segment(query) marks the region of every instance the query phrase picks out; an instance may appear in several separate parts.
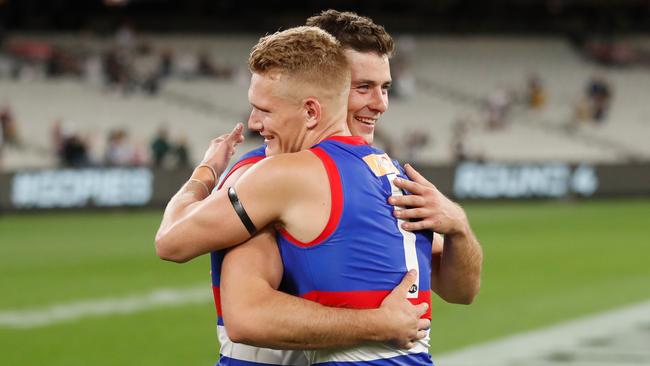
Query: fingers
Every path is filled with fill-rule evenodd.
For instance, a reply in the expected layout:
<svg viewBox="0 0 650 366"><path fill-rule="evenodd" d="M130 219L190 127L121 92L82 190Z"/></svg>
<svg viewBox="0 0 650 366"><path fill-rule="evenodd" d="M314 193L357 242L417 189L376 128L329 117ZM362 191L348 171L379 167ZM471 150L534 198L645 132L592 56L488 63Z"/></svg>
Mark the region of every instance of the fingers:
<svg viewBox="0 0 650 366"><path fill-rule="evenodd" d="M217 137L212 140L213 143L221 143L225 141L232 142L239 142L243 141L243 126L241 123L237 123L231 132L229 133L224 134Z"/></svg>
<svg viewBox="0 0 650 366"><path fill-rule="evenodd" d="M227 143L232 146L236 146L238 144L244 141L243 130L243 126L241 123L237 123L231 132L231 133L220 136L219 140L220 139L221 139Z"/></svg>
<svg viewBox="0 0 650 366"><path fill-rule="evenodd" d="M401 224L401 226L404 230L409 231L430 230L434 230L435 232L435 226L433 222L429 220L421 220L423 221L409 222L405 222Z"/></svg>
<svg viewBox="0 0 650 366"><path fill-rule="evenodd" d="M428 307L428 304L426 303L421 303L415 306L418 316L418 317L422 317L427 311ZM418 329L420 329L419 327Z"/></svg>
<svg viewBox="0 0 650 366"><path fill-rule="evenodd" d="M393 211L395 217L402 219L424 219L430 216L430 213L428 209L420 208L411 208L407 209L397 209Z"/></svg>
<svg viewBox="0 0 650 366"><path fill-rule="evenodd" d="M398 291L396 292L403 293L405 297L408 293L410 287L412 286L416 279L417 275L417 271L414 269L412 269L405 275L401 282L393 291L393 292Z"/></svg>
<svg viewBox="0 0 650 366"><path fill-rule="evenodd" d="M234 127L232 133L241 133L243 130L243 124L241 123L237 123Z"/></svg>
<svg viewBox="0 0 650 366"><path fill-rule="evenodd" d="M388 201L391 205L395 206L414 207L422 207L426 204L425 200L422 196L416 195L406 195L402 196L393 196L389 197Z"/></svg>
<svg viewBox="0 0 650 366"><path fill-rule="evenodd" d="M434 187L434 185L425 178L416 170L409 164L405 164L405 170L407 174L408 177L414 181L429 187Z"/></svg>
<svg viewBox="0 0 650 366"><path fill-rule="evenodd" d="M399 178L395 178L393 182L399 188L404 189L414 194L420 194L424 193L425 189L425 187L419 183L405 179Z"/></svg>
<svg viewBox="0 0 650 366"><path fill-rule="evenodd" d="M213 140L213 143L217 145L226 144L225 146L227 150L227 155L230 156L234 155L235 151L235 147L240 143L244 141L243 130L243 124L237 123L231 132L232 133L222 135L217 138Z"/></svg>
<svg viewBox="0 0 650 366"><path fill-rule="evenodd" d="M421 330L417 332L416 339L419 340L424 339L427 335L427 331L425 330Z"/></svg>
<svg viewBox="0 0 650 366"><path fill-rule="evenodd" d="M416 346L416 342L427 337L430 326L430 320L426 319L419 319L417 326L418 327L414 336L412 332L408 337L408 338L404 340L406 342L400 341L395 344L398 348L405 349L410 349Z"/></svg>
<svg viewBox="0 0 650 366"><path fill-rule="evenodd" d="M418 331L427 331L430 327L431 320L422 318L418 320Z"/></svg>
<svg viewBox="0 0 650 366"><path fill-rule="evenodd" d="M243 124L241 123L237 123L230 134L228 136L228 140L236 144L241 142L244 140L243 133Z"/></svg>

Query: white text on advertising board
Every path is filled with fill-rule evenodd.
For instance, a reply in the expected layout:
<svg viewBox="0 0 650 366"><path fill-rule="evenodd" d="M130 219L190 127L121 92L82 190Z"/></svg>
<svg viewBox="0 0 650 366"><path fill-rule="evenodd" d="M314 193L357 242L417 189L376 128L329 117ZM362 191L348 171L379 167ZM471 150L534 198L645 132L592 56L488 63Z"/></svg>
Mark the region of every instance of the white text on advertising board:
<svg viewBox="0 0 650 366"><path fill-rule="evenodd" d="M17 173L13 178L11 196L12 204L18 208L67 208L93 206L100 207L131 206L145 205L151 200L153 187L153 176L149 168L118 168L96 169L67 169Z"/></svg>
<svg viewBox="0 0 650 366"><path fill-rule="evenodd" d="M514 165L495 163L470 163L461 163L456 169L454 181L454 195L458 198L480 198L485 199L508 198L559 198L571 195L590 196L594 194L598 187L598 178L592 165L580 165L573 169L567 163L521 164Z"/></svg>

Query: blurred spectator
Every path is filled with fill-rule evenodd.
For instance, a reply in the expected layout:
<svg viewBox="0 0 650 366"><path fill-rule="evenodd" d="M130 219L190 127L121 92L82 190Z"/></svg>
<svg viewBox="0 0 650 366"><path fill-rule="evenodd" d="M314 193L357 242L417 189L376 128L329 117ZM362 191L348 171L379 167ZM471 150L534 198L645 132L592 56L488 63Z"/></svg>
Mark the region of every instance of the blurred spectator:
<svg viewBox="0 0 650 366"><path fill-rule="evenodd" d="M4 140L3 131L0 127L0 173L3 169L3 158Z"/></svg>
<svg viewBox="0 0 650 366"><path fill-rule="evenodd" d="M104 65L103 65L105 76L105 81L109 89L114 89L118 91L126 93L126 92L130 91L129 58L126 52L116 47L109 48L104 55Z"/></svg>
<svg viewBox="0 0 650 366"><path fill-rule="evenodd" d="M18 130L16 121L11 107L9 104L5 104L0 110L0 127L2 138L4 144L9 145L18 146L20 143L18 135Z"/></svg>
<svg viewBox="0 0 650 366"><path fill-rule="evenodd" d="M174 52L169 48L163 50L160 56L160 68L159 73L160 77L165 78L169 77L173 74L174 56Z"/></svg>
<svg viewBox="0 0 650 366"><path fill-rule="evenodd" d="M136 38L135 31L132 25L126 22L125 22L116 30L115 37L115 44L120 48L127 50L133 49L136 43Z"/></svg>
<svg viewBox="0 0 650 366"><path fill-rule="evenodd" d="M155 137L151 143L151 155L153 160L152 162L155 167L159 167L162 166L165 159L171 151L172 147L168 140L168 132L165 127L161 127L158 131Z"/></svg>
<svg viewBox="0 0 650 366"><path fill-rule="evenodd" d="M41 79L45 73L45 64L52 56L53 49L49 43L40 41L11 41L6 45L5 50L13 61L10 74L14 80L21 80L25 81L37 79Z"/></svg>
<svg viewBox="0 0 650 366"><path fill-rule="evenodd" d="M466 138L469 128L469 119L465 116L457 118L453 126L452 130L451 147L452 157L455 162L460 162L468 160L468 155L466 143Z"/></svg>
<svg viewBox="0 0 650 366"><path fill-rule="evenodd" d="M186 137L182 136L177 139L174 148L174 153L176 160L176 167L187 167L191 166L189 158L189 150Z"/></svg>
<svg viewBox="0 0 650 366"><path fill-rule="evenodd" d="M624 42L608 39L594 39L586 42L584 46L584 52L587 57L605 66L630 66L639 62L640 58L636 50L628 44Z"/></svg>
<svg viewBox="0 0 650 366"><path fill-rule="evenodd" d="M139 141L131 143L132 150L133 152L131 161L130 165L137 166L142 166L147 164L148 160L147 147L146 143L143 143Z"/></svg>
<svg viewBox="0 0 650 366"><path fill-rule="evenodd" d="M508 114L513 101L512 94L507 91L506 89L501 87L492 92L488 97L486 101L486 124L489 130L497 130L505 127Z"/></svg>
<svg viewBox="0 0 650 366"><path fill-rule="evenodd" d="M92 85L97 86L101 85L104 79L103 73L103 69L102 60L100 56L96 55L88 55L83 62L83 74L84 78L87 83Z"/></svg>
<svg viewBox="0 0 650 366"><path fill-rule="evenodd" d="M526 96L528 106L532 109L538 109L542 108L545 104L546 100L546 95L541 78L536 74L531 74L528 78Z"/></svg>
<svg viewBox="0 0 650 366"><path fill-rule="evenodd" d="M415 73L413 69L413 61L415 57L416 43L414 36L402 36L396 41L397 49L391 61L391 73L393 77L392 83L391 96L394 97L409 97L415 94L417 90Z"/></svg>
<svg viewBox="0 0 650 366"><path fill-rule="evenodd" d="M592 114L590 109L590 105L589 101L585 95L574 102L573 107L573 117L572 124L569 128L576 128L581 125L592 120Z"/></svg>
<svg viewBox="0 0 650 366"><path fill-rule="evenodd" d="M53 123L50 131L51 135L51 140L54 151L59 160L60 165L66 167L81 167L90 165L89 152L89 145L86 139L82 137L79 133L72 128L70 124L66 123L61 119L57 119Z"/></svg>
<svg viewBox="0 0 650 366"><path fill-rule="evenodd" d="M174 66L174 73L184 79L189 80L195 78L198 74L199 65L199 61L195 54L187 52L188 53L182 53L181 55L174 58L175 65Z"/></svg>
<svg viewBox="0 0 650 366"><path fill-rule="evenodd" d="M4 142L2 132L0 128L0 173L3 169L3 156Z"/></svg>
<svg viewBox="0 0 650 366"><path fill-rule="evenodd" d="M55 153L58 157L62 157L63 153L63 149L65 137L66 133L65 134L63 122L61 119L56 119L52 124L51 131L50 129L52 146Z"/></svg>
<svg viewBox="0 0 650 366"><path fill-rule="evenodd" d="M160 82L160 59L154 52L152 46L148 43L141 43L138 48L132 64L133 72L133 79L137 86L149 94L153 95L158 94Z"/></svg>
<svg viewBox="0 0 650 366"><path fill-rule="evenodd" d="M78 133L74 133L63 139L62 146L60 160L61 158L61 164L66 167L81 167L89 165L88 152L88 147L86 143Z"/></svg>
<svg viewBox="0 0 650 366"><path fill-rule="evenodd" d="M53 47L52 52L46 64L46 76L50 78L54 78L67 75L78 76L82 74L83 63L80 56L61 47Z"/></svg>
<svg viewBox="0 0 650 366"><path fill-rule="evenodd" d="M0 52L0 79L9 78L11 71L12 66L10 60L6 57Z"/></svg>
<svg viewBox="0 0 650 366"><path fill-rule="evenodd" d="M198 69L197 71L199 76L211 77L225 79L230 79L233 77L234 71L229 67L222 65L215 61L207 50L201 50L198 55Z"/></svg>
<svg viewBox="0 0 650 366"><path fill-rule="evenodd" d="M111 166L128 166L137 164L137 157L135 148L129 141L127 132L122 129L117 129L109 132L109 134L104 159L105 164Z"/></svg>
<svg viewBox="0 0 650 366"><path fill-rule="evenodd" d="M412 160L416 158L417 152L428 144L429 140L429 136L426 130L412 130L407 133L405 140L405 154L406 160Z"/></svg>
<svg viewBox="0 0 650 366"><path fill-rule="evenodd" d="M611 84L601 75L594 75L588 83L586 93L590 103L591 109L591 115L593 120L598 123L602 123L605 119L610 106L612 95Z"/></svg>

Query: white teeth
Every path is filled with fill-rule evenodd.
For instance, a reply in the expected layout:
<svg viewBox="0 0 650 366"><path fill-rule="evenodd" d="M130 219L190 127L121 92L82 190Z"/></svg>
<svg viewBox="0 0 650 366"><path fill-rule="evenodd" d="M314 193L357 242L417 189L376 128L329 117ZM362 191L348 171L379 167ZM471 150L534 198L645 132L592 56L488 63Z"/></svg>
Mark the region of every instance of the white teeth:
<svg viewBox="0 0 650 366"><path fill-rule="evenodd" d="M376 120L371 118L355 117L355 119L362 123L367 124L374 125L374 124Z"/></svg>

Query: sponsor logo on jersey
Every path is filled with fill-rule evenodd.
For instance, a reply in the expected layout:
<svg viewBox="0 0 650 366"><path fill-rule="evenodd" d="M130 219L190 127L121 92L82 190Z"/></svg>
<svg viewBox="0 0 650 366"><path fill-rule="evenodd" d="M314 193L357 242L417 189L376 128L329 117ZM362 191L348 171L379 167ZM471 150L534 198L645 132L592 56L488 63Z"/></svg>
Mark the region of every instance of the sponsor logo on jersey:
<svg viewBox="0 0 650 366"><path fill-rule="evenodd" d="M370 168L377 177L385 176L385 175L393 173L398 175L400 172L387 154L370 154L363 158L364 161Z"/></svg>

